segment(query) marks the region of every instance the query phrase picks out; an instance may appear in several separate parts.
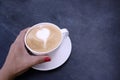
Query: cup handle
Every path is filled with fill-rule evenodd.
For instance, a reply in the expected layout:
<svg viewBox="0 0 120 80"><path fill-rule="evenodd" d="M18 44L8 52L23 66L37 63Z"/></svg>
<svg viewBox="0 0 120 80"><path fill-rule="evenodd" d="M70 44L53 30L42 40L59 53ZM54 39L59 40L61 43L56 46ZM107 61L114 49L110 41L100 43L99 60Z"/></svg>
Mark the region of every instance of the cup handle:
<svg viewBox="0 0 120 80"><path fill-rule="evenodd" d="M63 39L62 41L66 38L67 38L68 35L69 37L69 32L66 28L62 28L64 29L61 29L61 31Z"/></svg>

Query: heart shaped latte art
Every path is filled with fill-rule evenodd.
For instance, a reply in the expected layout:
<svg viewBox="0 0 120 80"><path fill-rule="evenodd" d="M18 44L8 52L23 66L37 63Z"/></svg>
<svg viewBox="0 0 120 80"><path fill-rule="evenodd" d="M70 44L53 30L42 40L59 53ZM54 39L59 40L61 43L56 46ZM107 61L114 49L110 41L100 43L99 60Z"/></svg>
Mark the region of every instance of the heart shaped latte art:
<svg viewBox="0 0 120 80"><path fill-rule="evenodd" d="M48 38L50 34L50 30L46 28L45 28L38 30L36 34L36 37L42 40L43 40L44 44L44 48L46 48L46 43Z"/></svg>

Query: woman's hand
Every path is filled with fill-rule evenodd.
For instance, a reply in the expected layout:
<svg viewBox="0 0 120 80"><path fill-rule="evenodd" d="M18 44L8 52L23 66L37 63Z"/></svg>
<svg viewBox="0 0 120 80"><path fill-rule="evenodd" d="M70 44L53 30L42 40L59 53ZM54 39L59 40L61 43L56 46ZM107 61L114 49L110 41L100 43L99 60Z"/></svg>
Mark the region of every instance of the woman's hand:
<svg viewBox="0 0 120 80"><path fill-rule="evenodd" d="M29 28L22 30L14 42L11 46L7 57L5 63L0 71L0 80L10 80L19 75L23 73L31 67L37 64L50 61L51 60L49 56L35 56L29 55L25 48L24 43L24 38L25 34L28 29Z"/></svg>

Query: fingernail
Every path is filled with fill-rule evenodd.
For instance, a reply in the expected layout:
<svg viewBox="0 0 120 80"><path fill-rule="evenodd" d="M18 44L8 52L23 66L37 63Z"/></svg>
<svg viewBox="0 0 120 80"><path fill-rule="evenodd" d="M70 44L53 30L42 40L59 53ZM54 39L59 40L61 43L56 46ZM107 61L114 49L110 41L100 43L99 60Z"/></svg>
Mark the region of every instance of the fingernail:
<svg viewBox="0 0 120 80"><path fill-rule="evenodd" d="M51 61L51 58L50 57L46 57L45 56L44 61L47 62Z"/></svg>

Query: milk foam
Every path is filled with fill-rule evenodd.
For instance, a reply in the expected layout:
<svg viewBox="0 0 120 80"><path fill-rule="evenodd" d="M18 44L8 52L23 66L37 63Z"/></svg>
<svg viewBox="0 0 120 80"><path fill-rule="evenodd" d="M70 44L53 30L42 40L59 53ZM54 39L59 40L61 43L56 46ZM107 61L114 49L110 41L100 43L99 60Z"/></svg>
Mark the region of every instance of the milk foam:
<svg viewBox="0 0 120 80"><path fill-rule="evenodd" d="M48 38L50 34L50 30L46 28L44 28L42 29L37 31L36 36L38 38L42 40L43 40L44 44L44 48L46 48L46 43Z"/></svg>

